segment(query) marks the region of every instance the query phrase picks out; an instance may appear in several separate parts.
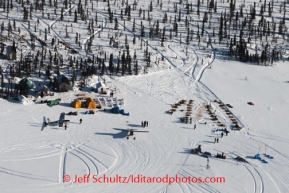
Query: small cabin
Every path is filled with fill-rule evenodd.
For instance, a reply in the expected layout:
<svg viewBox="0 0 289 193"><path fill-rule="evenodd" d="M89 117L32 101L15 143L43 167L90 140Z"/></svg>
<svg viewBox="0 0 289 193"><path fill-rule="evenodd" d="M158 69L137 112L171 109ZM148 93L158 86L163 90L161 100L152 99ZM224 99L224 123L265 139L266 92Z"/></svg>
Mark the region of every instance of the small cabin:
<svg viewBox="0 0 289 193"><path fill-rule="evenodd" d="M38 96L46 96L50 95L50 92L48 87L44 85L43 85L42 89L38 90L37 93Z"/></svg>
<svg viewBox="0 0 289 193"><path fill-rule="evenodd" d="M109 88L107 88L105 84L103 83L105 82L100 81L102 82L98 82L96 85L96 89L99 94L109 94L110 91Z"/></svg>
<svg viewBox="0 0 289 193"><path fill-rule="evenodd" d="M72 90L72 88L69 81L67 77L63 75L61 75L57 77L54 77L53 84L54 91L55 90L59 92L67 92L71 90Z"/></svg>

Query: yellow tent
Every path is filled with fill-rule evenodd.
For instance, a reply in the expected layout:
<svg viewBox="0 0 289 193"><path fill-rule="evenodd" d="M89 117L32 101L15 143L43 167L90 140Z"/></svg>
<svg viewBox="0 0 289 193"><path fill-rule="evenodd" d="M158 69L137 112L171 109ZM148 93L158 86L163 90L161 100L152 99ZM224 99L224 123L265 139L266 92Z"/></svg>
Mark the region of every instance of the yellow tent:
<svg viewBox="0 0 289 193"><path fill-rule="evenodd" d="M96 105L93 99L91 98L87 98L86 101L86 105L88 109L95 109L96 107Z"/></svg>
<svg viewBox="0 0 289 193"><path fill-rule="evenodd" d="M77 108L81 108L82 104L81 101L76 99L77 100L74 100L71 104L72 107Z"/></svg>

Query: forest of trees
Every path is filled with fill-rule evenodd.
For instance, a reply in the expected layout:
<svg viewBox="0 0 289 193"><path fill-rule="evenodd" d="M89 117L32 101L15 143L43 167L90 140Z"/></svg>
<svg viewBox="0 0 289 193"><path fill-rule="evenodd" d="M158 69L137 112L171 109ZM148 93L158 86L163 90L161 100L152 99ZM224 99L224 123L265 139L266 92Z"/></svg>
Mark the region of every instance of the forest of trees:
<svg viewBox="0 0 289 193"><path fill-rule="evenodd" d="M73 2L66 0L61 1L53 0L37 0L33 1L13 0L0 0L0 7L11 19L10 12L17 6L21 8L22 20L27 26L31 38L26 40L31 50L24 53L17 47L18 53L21 53L20 59L12 64L9 69L10 77L28 77L32 74L49 78L54 74L59 74L64 65L73 84L76 80L85 79L92 74L101 75L107 73L112 76L139 75L140 71L140 61L143 66L144 72L153 65L148 41L158 41L160 47L164 47L166 42L179 38L180 44L190 45L194 41L200 46L202 38L207 37L206 45L214 44L217 51L216 57L222 59L231 59L259 65L271 65L275 62L284 58L285 44L281 49L277 49L278 42L289 40L287 29L286 6L289 1L278 3L279 8L274 1L265 0L251 3L239 2L235 0L199 0L195 1L183 0L165 2L171 6L167 10L163 9L164 5L162 0L150 1L147 7L138 6L139 0L110 0L96 1L78 0L75 4L75 9L71 9ZM43 17L52 18L52 13L44 13L46 6L53 10L56 16L58 12L60 22L65 20L64 12L69 9L68 14L73 18L65 27L65 36L62 40L55 38L48 42L47 35L52 32L48 25L40 35L36 35L39 19L32 21L34 11L41 12ZM101 3L105 3L105 10L101 10L101 14L106 16L110 27L111 33L106 34L111 51L104 50L101 45L97 50L91 48L97 44L95 34L96 29L103 29L103 20L101 24L99 13L89 13L88 4L90 4L91 11ZM0 33L1 41L0 50L2 55L4 51L4 39L18 43L22 38L16 36L21 30L15 26L17 21L8 19L2 20ZM57 51L60 43L69 45L69 38L75 38L75 43L81 48L80 38L85 35L90 35L85 46L86 56L77 57L77 49L67 46L65 48L76 52L75 56L70 55L64 56ZM87 26L87 34L81 34L76 30L68 31L68 27L83 21ZM132 33L133 37L129 39L126 35L121 35L125 30ZM1 70L1 86L4 91L3 74ZM138 57L141 49L143 53L143 58ZM283 17L273 17L276 12ZM156 13L161 14L162 18L155 17ZM140 49L135 48L137 41ZM69 63L64 64L64 57ZM226 5L221 9L217 6ZM131 42L135 47L131 49ZM159 59L154 62L158 65Z"/></svg>

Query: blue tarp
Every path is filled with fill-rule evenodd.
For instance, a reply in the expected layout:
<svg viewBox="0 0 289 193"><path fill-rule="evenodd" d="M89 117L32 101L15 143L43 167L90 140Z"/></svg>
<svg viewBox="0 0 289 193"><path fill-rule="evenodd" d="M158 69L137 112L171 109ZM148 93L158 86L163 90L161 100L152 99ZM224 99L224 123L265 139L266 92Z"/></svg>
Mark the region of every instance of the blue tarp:
<svg viewBox="0 0 289 193"><path fill-rule="evenodd" d="M125 113L124 109L120 109L118 108L120 107L116 106L112 108L111 111L113 113L120 113L120 114L129 116L129 113Z"/></svg>
<svg viewBox="0 0 289 193"><path fill-rule="evenodd" d="M113 113L119 113L119 111L120 111L118 106L116 106L112 108L111 111Z"/></svg>
<svg viewBox="0 0 289 193"><path fill-rule="evenodd" d="M257 154L253 157L256 159L261 159L260 154Z"/></svg>

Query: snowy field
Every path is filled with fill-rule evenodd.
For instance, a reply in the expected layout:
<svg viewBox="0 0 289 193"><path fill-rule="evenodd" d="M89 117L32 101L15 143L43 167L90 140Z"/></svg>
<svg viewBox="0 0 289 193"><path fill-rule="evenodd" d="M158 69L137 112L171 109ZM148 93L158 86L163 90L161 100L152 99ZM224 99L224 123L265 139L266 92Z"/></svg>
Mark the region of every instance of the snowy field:
<svg viewBox="0 0 289 193"><path fill-rule="evenodd" d="M283 62L272 68L249 66L244 64L216 61L211 69L204 72L203 81L208 87L226 103L230 103L234 107L230 110L240 119L246 127L240 131L230 131L229 135L222 138L218 144L213 143L215 137L220 137L220 133L211 133L214 129L218 128L208 117L205 113L203 119L207 121L207 125L196 123L197 129L193 130L193 125L181 123L179 119L184 113L181 106L172 116L165 112L170 109L170 104L181 99L191 99L195 100L193 107L197 109L200 104L210 99L209 95L202 91L200 84L194 85L189 77L173 70L137 77L137 81L131 78L120 78L112 80L122 91L116 97L125 99L125 110L130 112L130 116L117 115L102 111L94 115L84 115L85 109L78 109L79 116L65 116L71 121L67 130L56 127L43 127L44 117L57 120L61 112L75 111L69 107L69 102L75 98L76 92L70 92L56 95L66 99L58 106L52 107L42 104L21 105L13 101L0 100L2 108L1 115L1 167L1 189L7 192L80 192L109 192L113 191L124 192L244 192L288 192L288 166L287 161L289 154L285 152L288 144L288 132L286 128L286 112L288 108L288 90L285 73L289 69ZM186 176L221 176L226 178L226 183L220 184L201 184L175 183L170 185L154 183L148 184L110 184L88 183L78 184L62 182L65 174L83 176L84 174L113 176L117 174L122 176L135 175L158 176L173 175ZM211 158L209 169L206 158L189 153L190 149L201 144L203 151L210 151L213 155L224 152L227 156L226 160ZM126 139L126 132L114 130L114 128L140 128L143 120L149 120L149 133L136 133L136 140ZM260 153L264 153L266 145L266 154L272 155L274 159L265 158L269 163L265 164L252 158L260 149ZM246 158L249 163L244 163L233 160L237 155ZM254 106L247 105L248 100L254 102ZM79 124L79 118L83 118L83 123ZM91 92L91 96L99 97Z"/></svg>

